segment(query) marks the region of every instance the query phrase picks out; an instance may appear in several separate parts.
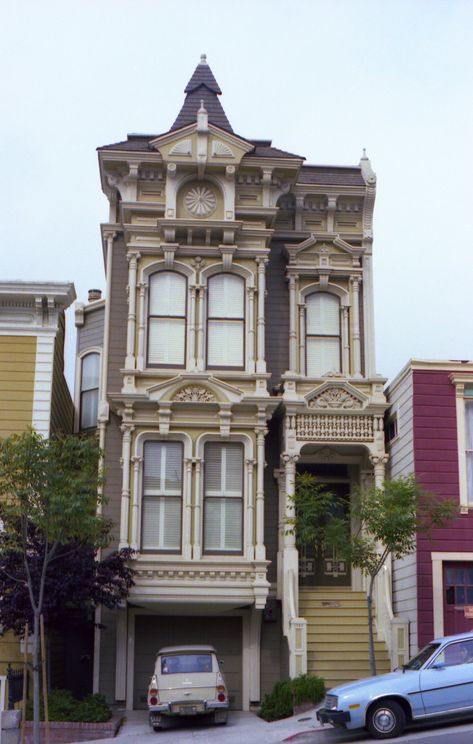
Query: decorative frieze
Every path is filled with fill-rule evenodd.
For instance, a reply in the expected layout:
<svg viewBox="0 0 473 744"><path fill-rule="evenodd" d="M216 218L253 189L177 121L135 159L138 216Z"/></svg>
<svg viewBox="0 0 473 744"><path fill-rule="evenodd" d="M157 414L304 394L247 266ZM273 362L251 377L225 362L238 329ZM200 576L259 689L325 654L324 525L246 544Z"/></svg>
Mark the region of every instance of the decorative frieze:
<svg viewBox="0 0 473 744"><path fill-rule="evenodd" d="M332 387L325 390L319 395L311 399L308 404L309 408L328 409L342 409L346 410L358 409L362 407L362 404L357 397L340 387Z"/></svg>
<svg viewBox="0 0 473 744"><path fill-rule="evenodd" d="M296 416L296 436L297 440L312 441L374 441L374 417L370 415L324 415L302 414Z"/></svg>
<svg viewBox="0 0 473 744"><path fill-rule="evenodd" d="M136 568L135 580L140 581L145 581L149 580L153 581L194 582L198 583L203 581L218 582L224 581L232 583L241 582L250 583L255 581L257 576L256 572L253 567L237 570L231 568L225 569L205 568L207 569L167 568L150 567L142 568Z"/></svg>
<svg viewBox="0 0 473 744"><path fill-rule="evenodd" d="M215 403L217 400L214 394L206 388L196 385L191 385L180 389L174 397L174 402L206 403Z"/></svg>

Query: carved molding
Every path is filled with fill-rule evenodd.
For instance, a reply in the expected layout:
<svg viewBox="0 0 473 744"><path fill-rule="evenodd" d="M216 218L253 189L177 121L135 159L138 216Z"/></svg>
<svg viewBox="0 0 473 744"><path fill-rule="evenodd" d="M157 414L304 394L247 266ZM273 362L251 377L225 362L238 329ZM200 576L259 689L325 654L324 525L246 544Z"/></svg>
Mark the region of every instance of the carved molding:
<svg viewBox="0 0 473 744"><path fill-rule="evenodd" d="M192 153L192 141L189 137L189 139L182 140L175 144L170 151L169 155L177 155L190 156Z"/></svg>
<svg viewBox="0 0 473 744"><path fill-rule="evenodd" d="M196 569L172 568L168 569L152 568L136 568L136 579L157 581L161 580L172 581L200 582L204 581L217 582L244 582L249 584L255 581L256 577L255 571L252 567L246 570L224 569Z"/></svg>
<svg viewBox="0 0 473 744"><path fill-rule="evenodd" d="M225 143L221 141L214 140L212 144L212 156L217 157L228 157L233 158L234 154L231 148Z"/></svg>
<svg viewBox="0 0 473 744"><path fill-rule="evenodd" d="M206 388L198 385L191 385L180 389L174 397L173 402L208 403L215 403L217 400L214 394Z"/></svg>
<svg viewBox="0 0 473 744"><path fill-rule="evenodd" d="M305 414L296 416L296 439L306 441L374 441L374 417L370 415L324 415Z"/></svg>
<svg viewBox="0 0 473 744"><path fill-rule="evenodd" d="M187 211L193 216L198 218L207 217L211 215L215 211L217 204L215 193L210 189L205 186L198 186L190 189L186 194L184 200Z"/></svg>
<svg viewBox="0 0 473 744"><path fill-rule="evenodd" d="M326 389L320 394L313 397L308 404L309 408L326 409L340 409L347 410L358 409L362 408L362 403L357 397L340 387L331 387Z"/></svg>

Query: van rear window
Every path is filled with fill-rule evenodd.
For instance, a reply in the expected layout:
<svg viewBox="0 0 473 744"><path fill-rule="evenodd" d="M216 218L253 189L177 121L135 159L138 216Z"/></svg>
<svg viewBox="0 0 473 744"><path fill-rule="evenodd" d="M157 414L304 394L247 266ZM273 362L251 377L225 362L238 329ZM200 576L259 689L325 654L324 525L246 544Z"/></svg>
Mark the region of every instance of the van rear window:
<svg viewBox="0 0 473 744"><path fill-rule="evenodd" d="M208 672L212 672L212 659L211 654L183 654L181 655L168 655L161 657L161 674L195 673Z"/></svg>

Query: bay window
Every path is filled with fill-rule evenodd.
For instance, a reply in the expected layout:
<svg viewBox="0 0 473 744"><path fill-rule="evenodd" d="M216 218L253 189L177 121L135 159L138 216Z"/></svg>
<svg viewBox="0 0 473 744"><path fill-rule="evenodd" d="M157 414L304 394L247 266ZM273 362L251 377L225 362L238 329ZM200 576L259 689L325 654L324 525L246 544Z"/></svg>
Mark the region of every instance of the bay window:
<svg viewBox="0 0 473 744"><path fill-rule="evenodd" d="M186 309L187 279L182 275L173 271L162 271L151 275L149 282L148 340L148 347L147 362L149 366L185 367L186 341Z"/></svg>
<svg viewBox="0 0 473 744"><path fill-rule="evenodd" d="M100 354L94 352L86 355L82 358L81 365L80 405L80 430L96 427L97 423L98 410L99 390L100 362Z"/></svg>
<svg viewBox="0 0 473 744"><path fill-rule="evenodd" d="M143 464L142 526L141 549L148 550L178 553L181 549L182 500L183 480L183 448L181 442L170 442L148 441L144 443Z"/></svg>
<svg viewBox="0 0 473 744"><path fill-rule="evenodd" d="M244 331L245 321L244 317L245 283L241 277L234 274L222 273L210 277L208 284L207 343L207 368L233 368L240 369L244 368Z"/></svg>
<svg viewBox="0 0 473 744"><path fill-rule="evenodd" d="M340 372L341 364L340 300L337 296L328 292L317 292L306 296L306 368L308 377L319 377L333 371Z"/></svg>
<svg viewBox="0 0 473 744"><path fill-rule="evenodd" d="M204 473L204 540L204 553L242 553L243 525L242 521L243 513L243 445L236 443L207 442L205 446L204 457L205 464Z"/></svg>

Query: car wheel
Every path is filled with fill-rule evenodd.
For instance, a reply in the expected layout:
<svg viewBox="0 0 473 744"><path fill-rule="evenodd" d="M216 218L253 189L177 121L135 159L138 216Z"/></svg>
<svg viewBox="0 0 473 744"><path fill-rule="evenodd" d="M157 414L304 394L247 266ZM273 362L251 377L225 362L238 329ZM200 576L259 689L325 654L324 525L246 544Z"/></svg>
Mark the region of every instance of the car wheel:
<svg viewBox="0 0 473 744"><path fill-rule="evenodd" d="M401 735L404 730L406 722L406 716L402 707L395 700L385 700L375 704L369 711L366 723L368 730L373 737L378 739L382 739L394 737Z"/></svg>

